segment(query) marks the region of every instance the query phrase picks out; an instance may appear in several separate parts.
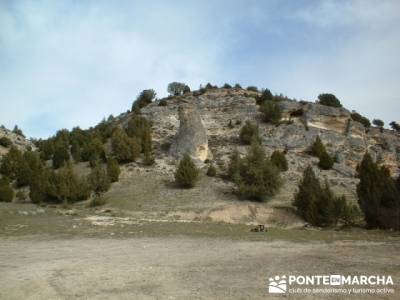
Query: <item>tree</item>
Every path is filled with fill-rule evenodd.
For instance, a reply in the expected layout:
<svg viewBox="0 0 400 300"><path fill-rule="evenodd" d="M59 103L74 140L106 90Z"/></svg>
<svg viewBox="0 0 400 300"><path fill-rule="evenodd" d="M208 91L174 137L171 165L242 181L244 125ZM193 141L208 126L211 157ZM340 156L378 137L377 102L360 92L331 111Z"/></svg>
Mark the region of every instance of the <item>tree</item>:
<svg viewBox="0 0 400 300"><path fill-rule="evenodd" d="M175 173L175 181L178 186L185 188L191 188L195 186L197 180L199 175L199 171L194 163L188 154L185 154L181 160L180 159L179 165Z"/></svg>
<svg viewBox="0 0 400 300"><path fill-rule="evenodd" d="M173 96L177 96L183 94L184 91L186 87L186 84L178 82L171 82L168 86L167 90L169 94Z"/></svg>
<svg viewBox="0 0 400 300"><path fill-rule="evenodd" d="M186 84L183 90L183 94L190 93L191 91L190 87L187 85Z"/></svg>
<svg viewBox="0 0 400 300"><path fill-rule="evenodd" d="M231 89L232 87L230 84L226 83L223 85L223 88L227 89Z"/></svg>
<svg viewBox="0 0 400 300"><path fill-rule="evenodd" d="M257 97L256 100L257 104L261 105L266 102L269 101L271 101L275 98L269 89L264 89L261 95L262 96Z"/></svg>
<svg viewBox="0 0 400 300"><path fill-rule="evenodd" d="M230 157L230 159L228 167L228 177L231 181L235 182L240 175L240 169L241 159L238 151L236 150L235 150Z"/></svg>
<svg viewBox="0 0 400 300"><path fill-rule="evenodd" d="M8 137L4 136L0 138L0 146L2 146L7 148L12 145L12 142Z"/></svg>
<svg viewBox="0 0 400 300"><path fill-rule="evenodd" d="M14 133L20 136L25 137L21 129L19 129L17 125L15 125L13 130L11 131Z"/></svg>
<svg viewBox="0 0 400 300"><path fill-rule="evenodd" d="M0 171L0 173L7 177L11 179L15 179L17 174L18 170L22 164L23 158L22 154L20 150L14 146L12 146L9 151L3 158L1 162Z"/></svg>
<svg viewBox="0 0 400 300"><path fill-rule="evenodd" d="M237 187L239 195L248 199L259 201L262 201L269 197L272 197L280 187L281 181L279 173L279 169L266 158L264 149L258 142L253 141L249 150L245 158L241 159L239 158L237 170L233 175L233 180Z"/></svg>
<svg viewBox="0 0 400 300"><path fill-rule="evenodd" d="M323 93L318 96L319 101L318 102L319 104L332 107L342 107L342 105L335 95L327 93Z"/></svg>
<svg viewBox="0 0 400 300"><path fill-rule="evenodd" d="M328 151L323 151L320 156L318 166L323 170L328 170L332 168L334 163L334 161L332 157L326 152Z"/></svg>
<svg viewBox="0 0 400 300"><path fill-rule="evenodd" d="M372 123L374 124L372 125L378 126L376 127L383 128L384 126L384 122L382 120L378 119L374 119Z"/></svg>
<svg viewBox="0 0 400 300"><path fill-rule="evenodd" d="M246 88L248 91L257 92L258 92L258 88L255 86L249 86Z"/></svg>
<svg viewBox="0 0 400 300"><path fill-rule="evenodd" d="M358 168L358 175L360 179L359 183L357 187L358 202L361 209L364 214L367 226L371 228L386 228L400 229L400 194L396 186L395 180L388 173L385 168L381 168L375 163L373 161L369 153L366 153Z"/></svg>
<svg viewBox="0 0 400 300"><path fill-rule="evenodd" d="M117 160L117 161L121 163L125 163L135 161L141 152L141 148L140 141L137 140L137 138L131 138L120 128L113 133L113 135L111 139L111 143L113 155Z"/></svg>
<svg viewBox="0 0 400 300"><path fill-rule="evenodd" d="M136 99L132 105L132 111L139 109L139 110L144 107L151 103L155 98L156 96L156 92L152 89L148 89L144 90L138 95Z"/></svg>
<svg viewBox="0 0 400 300"><path fill-rule="evenodd" d="M238 83L237 82L234 86L235 89L242 89L242 86Z"/></svg>
<svg viewBox="0 0 400 300"><path fill-rule="evenodd" d="M109 177L107 174L106 170L102 167L100 163L97 163L92 169L90 174L88 176L88 181L92 190L94 193L96 197L100 197L101 195L109 190L111 182Z"/></svg>
<svg viewBox="0 0 400 300"><path fill-rule="evenodd" d="M400 132L400 124L396 123L398 122L393 121L388 125L390 125L392 129L398 132Z"/></svg>
<svg viewBox="0 0 400 300"><path fill-rule="evenodd" d="M5 177L1 178L0 179L0 202L12 202L12 201L14 197L14 191L11 186L9 180Z"/></svg>
<svg viewBox="0 0 400 300"><path fill-rule="evenodd" d="M253 139L255 139L259 142L260 142L259 131L258 125L247 120L244 126L240 129L239 138L242 143L248 145L250 145Z"/></svg>
<svg viewBox="0 0 400 300"><path fill-rule="evenodd" d="M368 118L365 117L356 112L352 112L351 115L352 120L358 122L359 122L364 125L364 127L368 128L372 125L371 124Z"/></svg>
<svg viewBox="0 0 400 300"><path fill-rule="evenodd" d="M119 176L121 171L118 163L116 159L112 157L110 157L107 161L107 174L109 177L111 182L116 182L119 180Z"/></svg>
<svg viewBox="0 0 400 300"><path fill-rule="evenodd" d="M261 104L260 109L261 114L262 112L262 117L264 122L269 123L276 125L278 125L280 122L282 115L282 109L278 101L265 101Z"/></svg>
<svg viewBox="0 0 400 300"><path fill-rule="evenodd" d="M280 151L277 150L273 152L270 159L273 164L282 172L284 172L288 170L288 164L284 153Z"/></svg>
<svg viewBox="0 0 400 300"><path fill-rule="evenodd" d="M68 162L70 158L70 157L68 149L68 145L63 143L64 142L57 142L55 146L55 149L53 157L53 168L56 169L57 169L64 165L64 163Z"/></svg>
<svg viewBox="0 0 400 300"><path fill-rule="evenodd" d="M211 164L208 169L207 172L207 176L214 177L215 177L217 172L216 169L213 164Z"/></svg>
<svg viewBox="0 0 400 300"><path fill-rule="evenodd" d="M317 136L312 146L311 147L311 151L310 151L312 155L319 158L322 154L324 152L326 152L326 149L319 136Z"/></svg>

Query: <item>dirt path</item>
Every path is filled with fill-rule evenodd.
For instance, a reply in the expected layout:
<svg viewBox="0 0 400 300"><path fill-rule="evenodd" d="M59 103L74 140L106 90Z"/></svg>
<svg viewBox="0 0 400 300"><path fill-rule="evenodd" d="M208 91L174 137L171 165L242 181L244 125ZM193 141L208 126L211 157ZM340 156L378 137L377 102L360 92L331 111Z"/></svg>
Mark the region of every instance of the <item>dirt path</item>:
<svg viewBox="0 0 400 300"><path fill-rule="evenodd" d="M266 299L270 297L267 291L267 281L269 276L285 274L383 274L393 276L397 290L395 295L386 295L381 299L395 299L400 291L400 274L400 243L364 242L360 241L327 243L321 242L302 243L286 241L236 241L212 238L181 237L129 238L125 239L89 238L53 239L29 236L22 238L0 238L0 299ZM338 295L324 298L341 299ZM314 298L301 295L299 299ZM292 299L294 295L287 295Z"/></svg>

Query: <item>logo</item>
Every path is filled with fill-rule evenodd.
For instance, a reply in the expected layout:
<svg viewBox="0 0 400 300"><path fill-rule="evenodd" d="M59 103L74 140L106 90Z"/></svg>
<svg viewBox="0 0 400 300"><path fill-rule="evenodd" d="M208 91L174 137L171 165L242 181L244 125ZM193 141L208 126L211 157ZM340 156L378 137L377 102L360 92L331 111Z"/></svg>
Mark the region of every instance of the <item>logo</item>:
<svg viewBox="0 0 400 300"><path fill-rule="evenodd" d="M280 276L270 277L269 280L269 284L268 289L269 293L273 293L278 294L286 293L287 289L287 286L286 275L282 275L284 276Z"/></svg>

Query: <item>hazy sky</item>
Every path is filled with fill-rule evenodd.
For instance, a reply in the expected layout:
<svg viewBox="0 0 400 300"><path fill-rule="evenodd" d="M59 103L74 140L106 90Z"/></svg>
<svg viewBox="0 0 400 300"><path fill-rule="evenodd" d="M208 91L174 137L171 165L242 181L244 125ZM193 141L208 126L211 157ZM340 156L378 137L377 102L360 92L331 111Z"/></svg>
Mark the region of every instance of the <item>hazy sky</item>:
<svg viewBox="0 0 400 300"><path fill-rule="evenodd" d="M254 85L295 98L313 101L322 92L333 92L347 108L356 110L370 118L380 118L387 122L400 119L400 1L289 1L278 0L208 1L72 1L12 1L0 0L0 123L11 129L17 123L29 137L44 137L54 134L56 130L78 125L84 128L94 125L110 114L116 115L129 109L136 96L142 89L154 88L160 97L166 95L166 85L172 81L183 81L195 89L207 82L219 85L238 82L243 86Z"/></svg>

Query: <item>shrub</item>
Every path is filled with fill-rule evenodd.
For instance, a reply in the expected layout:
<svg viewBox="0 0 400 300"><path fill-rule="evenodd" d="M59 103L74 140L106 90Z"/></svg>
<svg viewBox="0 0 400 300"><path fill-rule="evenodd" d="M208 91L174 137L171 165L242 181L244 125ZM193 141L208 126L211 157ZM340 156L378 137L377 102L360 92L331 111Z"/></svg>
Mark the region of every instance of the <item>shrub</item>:
<svg viewBox="0 0 400 300"><path fill-rule="evenodd" d="M23 158L22 154L20 150L14 146L12 146L9 151L1 160L0 173L7 177L11 179L15 179L17 175L18 170L22 163L23 159Z"/></svg>
<svg viewBox="0 0 400 300"><path fill-rule="evenodd" d="M16 194L16 198L20 201L22 201L26 200L27 195L23 191L19 190Z"/></svg>
<svg viewBox="0 0 400 300"><path fill-rule="evenodd" d="M280 102L272 101L265 101L260 105L260 110L262 114L263 121L267 123L272 123L270 124L278 125L281 119L282 115L282 109L279 103Z"/></svg>
<svg viewBox="0 0 400 300"><path fill-rule="evenodd" d="M262 95L258 97L257 98L256 100L257 104L262 105L264 102L273 100L274 98L274 97L269 89L265 89L264 91L263 89Z"/></svg>
<svg viewBox="0 0 400 300"><path fill-rule="evenodd" d="M236 150L235 150L230 157L230 161L228 167L228 177L231 181L235 182L240 174L240 167L241 159L238 151Z"/></svg>
<svg viewBox="0 0 400 300"><path fill-rule="evenodd" d="M8 147L12 145L12 141L9 138L5 136L4 136L0 138L0 145L7 148Z"/></svg>
<svg viewBox="0 0 400 300"><path fill-rule="evenodd" d="M245 158L240 161L239 174L236 179L236 184L238 188L239 195L248 199L259 201L264 201L266 198L271 197L277 192L281 184L281 181L279 173L279 169L266 158L264 150L260 144L254 141L251 146Z"/></svg>
<svg viewBox="0 0 400 300"><path fill-rule="evenodd" d="M216 173L216 169L213 164L211 164L208 169L206 174L208 175L206 176L215 177L217 172Z"/></svg>
<svg viewBox="0 0 400 300"><path fill-rule="evenodd" d="M280 151L277 150L273 152L270 159L273 164L282 172L287 171L288 169L288 164L284 153Z"/></svg>
<svg viewBox="0 0 400 300"><path fill-rule="evenodd" d="M400 132L400 124L396 123L398 122L393 121L388 125L390 125L392 129L398 132Z"/></svg>
<svg viewBox="0 0 400 300"><path fill-rule="evenodd" d="M246 89L249 91L258 92L258 88L255 86L248 86Z"/></svg>
<svg viewBox="0 0 400 300"><path fill-rule="evenodd" d="M111 139L111 143L113 155L117 160L118 162L123 163L135 161L139 155L141 151L141 145L137 138L131 138L121 129L117 129L114 133Z"/></svg>
<svg viewBox="0 0 400 300"><path fill-rule="evenodd" d="M14 128L12 131L14 133L20 136L25 137L21 129L20 130L16 124Z"/></svg>
<svg viewBox="0 0 400 300"><path fill-rule="evenodd" d="M183 94L184 91L186 87L186 84L178 82L172 82L168 85L167 89L168 93L173 96L177 96Z"/></svg>
<svg viewBox="0 0 400 300"><path fill-rule="evenodd" d="M163 99L159 101L158 106L167 106L167 101L164 99Z"/></svg>
<svg viewBox="0 0 400 300"><path fill-rule="evenodd" d="M192 160L189 155L185 154L179 163L179 165L175 173L175 181L178 186L185 188L190 188L194 187L198 178L199 174L199 172L196 166Z"/></svg>
<svg viewBox="0 0 400 300"><path fill-rule="evenodd" d="M250 145L253 139L258 140L256 141L260 142L259 131L258 125L247 120L245 124L241 129L239 134L239 138L242 143L248 145Z"/></svg>
<svg viewBox="0 0 400 300"><path fill-rule="evenodd" d="M186 84L183 90L183 94L190 93L191 91L190 87L187 85Z"/></svg>
<svg viewBox="0 0 400 300"><path fill-rule="evenodd" d="M61 142L58 142L55 146L55 148L53 158L53 168L56 169L60 168L62 166L68 161L69 161L70 157L68 150L68 145Z"/></svg>
<svg viewBox="0 0 400 300"><path fill-rule="evenodd" d="M237 82L234 86L235 89L242 89L242 86L238 83Z"/></svg>
<svg viewBox="0 0 400 300"><path fill-rule="evenodd" d="M304 170L302 179L299 184L297 193L295 195L293 203L299 214L309 223L316 226L325 226L336 225L339 220L346 222L350 222L354 219L350 212L351 212L355 209L349 206L344 196L340 197L336 197L330 188L328 182L325 182L324 186L321 185L315 174L310 166L309 166Z"/></svg>
<svg viewBox="0 0 400 300"><path fill-rule="evenodd" d="M366 153L358 168L358 175L360 179L359 183L357 187L358 202L361 209L364 214L367 226L371 228L396 229L400 229L400 193L396 186L395 180L391 178L385 168L381 168L375 163L373 161L370 155Z"/></svg>
<svg viewBox="0 0 400 300"><path fill-rule="evenodd" d="M342 106L339 100L335 95L327 93L323 93L325 94L320 94L318 97L319 101L318 102L319 104L332 107L342 107Z"/></svg>
<svg viewBox="0 0 400 300"><path fill-rule="evenodd" d="M107 174L109 177L111 182L116 182L119 180L119 176L121 171L118 163L117 160L111 157L107 161Z"/></svg>
<svg viewBox="0 0 400 300"><path fill-rule="evenodd" d="M223 88L227 89L231 89L232 87L230 84L226 83L223 85Z"/></svg>
<svg viewBox="0 0 400 300"><path fill-rule="evenodd" d="M381 128L384 127L384 122L382 120L378 119L375 119L372 121L373 125L374 125Z"/></svg>
<svg viewBox="0 0 400 300"><path fill-rule="evenodd" d="M14 197L14 190L11 188L10 183L7 178L1 178L0 181L0 202L12 202L12 201Z"/></svg>
<svg viewBox="0 0 400 300"><path fill-rule="evenodd" d="M352 112L351 115L352 120L358 122L359 122L364 125L364 127L368 128L372 125L371 124L368 118L365 117L356 112Z"/></svg>
<svg viewBox="0 0 400 300"><path fill-rule="evenodd" d="M326 149L319 136L317 136L316 139L311 147L311 151L310 149L311 155L312 155L319 158L322 154L324 152L326 152Z"/></svg>
<svg viewBox="0 0 400 300"><path fill-rule="evenodd" d="M100 195L108 191L110 187L110 179L106 171L101 165L102 164L98 163L92 169L90 174L88 176L88 181L90 186L96 197L100 197Z"/></svg>
<svg viewBox="0 0 400 300"><path fill-rule="evenodd" d="M55 175L55 182L56 192L57 198L65 204L87 199L89 197L90 191L85 179L83 178L79 178L73 170L72 165L68 163L61 167Z"/></svg>
<svg viewBox="0 0 400 300"><path fill-rule="evenodd" d="M318 165L320 169L324 170L328 170L332 168L334 163L334 161L332 157L326 152L328 151L323 151L320 156Z"/></svg>
<svg viewBox="0 0 400 300"><path fill-rule="evenodd" d="M132 111L137 111L151 103L155 98L156 96L156 92L152 89L146 89L148 90L143 90L137 97L133 104L132 105Z"/></svg>

